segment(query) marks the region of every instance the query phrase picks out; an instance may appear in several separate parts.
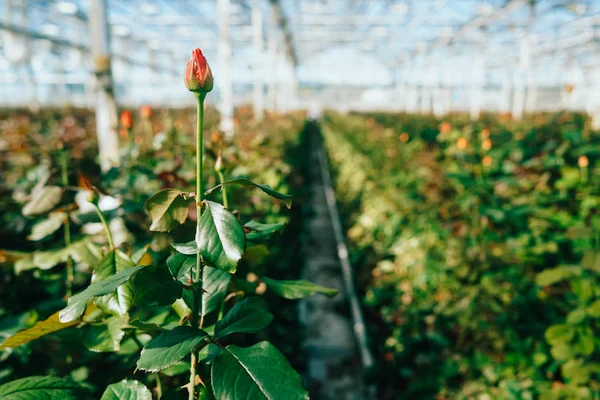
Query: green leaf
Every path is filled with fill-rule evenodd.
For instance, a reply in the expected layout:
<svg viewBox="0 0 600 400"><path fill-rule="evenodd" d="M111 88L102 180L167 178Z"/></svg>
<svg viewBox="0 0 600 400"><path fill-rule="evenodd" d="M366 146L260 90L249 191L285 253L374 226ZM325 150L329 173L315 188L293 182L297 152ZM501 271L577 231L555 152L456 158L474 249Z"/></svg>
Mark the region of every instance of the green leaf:
<svg viewBox="0 0 600 400"><path fill-rule="evenodd" d="M269 185L263 184L258 184L249 180L245 178L237 178L232 180L224 182L210 189L205 192L205 196L219 189L225 185L236 184L246 187L256 187L260 189L265 193L277 199L281 200L285 204L287 208L291 208L292 202L292 196L280 193L271 188Z"/></svg>
<svg viewBox="0 0 600 400"><path fill-rule="evenodd" d="M191 351L199 345L207 335L207 333L199 329L187 326L179 326L171 330L163 332L144 347L137 363L137 368L143 370L155 372L165 369L177 363L185 357L190 355Z"/></svg>
<svg viewBox="0 0 600 400"><path fill-rule="evenodd" d="M225 317L216 323L215 330L215 338L221 338L230 334L239 332L246 333L255 333L265 328L271 323L273 316L267 309L267 305L265 301L257 297L249 297L236 304L225 316Z"/></svg>
<svg viewBox="0 0 600 400"><path fill-rule="evenodd" d="M150 231L170 231L179 225L184 223L188 214L188 206L191 198L184 193L173 189L166 189L153 194L145 203L145 207L149 214L152 220Z"/></svg>
<svg viewBox="0 0 600 400"><path fill-rule="evenodd" d="M190 276L190 271L193 271L196 265L196 257L194 252L194 257L189 256L181 253L171 254L167 260L167 266L171 273L172 277L183 283L188 283Z"/></svg>
<svg viewBox="0 0 600 400"><path fill-rule="evenodd" d="M77 324L78 322L76 321L65 323L60 322L59 317L59 312L57 312L44 321L38 321L33 327L23 330L8 338L0 346L0 350L7 348L13 348L32 341L44 336L60 330L68 328Z"/></svg>
<svg viewBox="0 0 600 400"><path fill-rule="evenodd" d="M81 263L90 266L94 266L100 262L102 258L101 246L91 242L86 239L84 239L74 243L70 246L70 252L71 256L77 263Z"/></svg>
<svg viewBox="0 0 600 400"><path fill-rule="evenodd" d="M132 282L127 282L120 286L115 293L111 293L95 300L96 305L102 310L107 313L115 315L122 316L126 314L132 306L134 297L134 287ZM118 273L131 268L135 266L133 262L129 257L119 250L115 250L108 253L100 263L96 266L92 280L94 283L102 281Z"/></svg>
<svg viewBox="0 0 600 400"><path fill-rule="evenodd" d="M55 250L37 251L21 258L14 265L15 275L27 270L38 268L44 270L48 270L59 264L66 262L69 256L78 263L82 263L88 265L95 265L101 258L100 247L86 239L81 240L73 243L68 247Z"/></svg>
<svg viewBox="0 0 600 400"><path fill-rule="evenodd" d="M589 307L588 305L587 311L588 315L593 318L599 318L600 316L600 299L593 302Z"/></svg>
<svg viewBox="0 0 600 400"><path fill-rule="evenodd" d="M203 260L206 264L223 270L231 273L235 272L238 262L241 258L245 247L245 237L243 229L236 217L228 210L221 205L217 203L209 201L205 201L206 209L202 214L200 221L200 228L197 233L196 242Z"/></svg>
<svg viewBox="0 0 600 400"><path fill-rule="evenodd" d="M575 335L575 331L572 326L560 324L550 326L546 331L545 334L546 339L550 344L555 345L563 343L567 343L571 341Z"/></svg>
<svg viewBox="0 0 600 400"><path fill-rule="evenodd" d="M251 399L284 400L305 400L309 399L308 393L304 387L301 378L284 357L273 345L267 342L262 342L247 348L231 345L221 351L214 361L212 367L211 380L215 397L220 400L246 400Z"/></svg>
<svg viewBox="0 0 600 400"><path fill-rule="evenodd" d="M570 277L578 275L581 273L581 268L577 267L568 267L563 266L545 270L541 272L536 275L536 283L540 286L548 286L561 281Z"/></svg>
<svg viewBox="0 0 600 400"><path fill-rule="evenodd" d="M265 257L270 254L268 249L263 243L258 245L252 246L247 248L243 255L244 259L253 262L257 262L261 260Z"/></svg>
<svg viewBox="0 0 600 400"><path fill-rule="evenodd" d="M268 289L272 291L276 294L287 299L299 299L314 295L314 294L319 293L326 295L328 297L333 297L338 294L338 290L321 286L304 280L276 280L264 277L261 280L266 284Z"/></svg>
<svg viewBox="0 0 600 400"><path fill-rule="evenodd" d="M183 288L181 282L173 279L168 269L163 263L159 265L153 265L146 267L136 275L133 281L135 289L135 303L139 305L150 306L154 305L161 306L171 305L176 300L181 297Z"/></svg>
<svg viewBox="0 0 600 400"><path fill-rule="evenodd" d="M67 214L61 211L57 211L50 214L47 219L41 221L35 224L32 228L31 234L26 239L33 241L37 241L41 240L55 232L62 226L64 222L67 217Z"/></svg>
<svg viewBox="0 0 600 400"><path fill-rule="evenodd" d="M50 269L59 264L66 262L71 253L68 247L56 250L42 251L35 252L33 255L33 266L42 270L46 270Z"/></svg>
<svg viewBox="0 0 600 400"><path fill-rule="evenodd" d="M100 400L152 400L152 394L147 387L138 381L130 380L125 379L117 383L109 385L104 392Z"/></svg>
<svg viewBox="0 0 600 400"><path fill-rule="evenodd" d="M280 230L285 226L285 222L276 223L272 224L263 224L252 220L245 224L244 227L247 232L246 235L246 240L257 243L263 243L268 241L274 233Z"/></svg>
<svg viewBox="0 0 600 400"><path fill-rule="evenodd" d="M220 309L221 305L227 294L227 290L231 279L231 274L222 270L208 266L205 266L203 270L203 280L204 300L200 312L205 316L214 311ZM183 294L183 298L187 306L191 309L193 308L193 295L191 291L187 290ZM193 267L195 267L196 261L194 257Z"/></svg>
<svg viewBox="0 0 600 400"><path fill-rule="evenodd" d="M586 317L587 316L586 309L584 308L577 308L569 313L567 316L567 322L572 325L581 323Z"/></svg>
<svg viewBox="0 0 600 400"><path fill-rule="evenodd" d="M144 268L141 265L136 267L128 268L102 281L93 283L86 289L68 299L67 307L60 311L59 317L60 321L64 323L73 321L79 318L85 310L88 300L93 297L103 296L114 291L130 279L135 273Z"/></svg>
<svg viewBox="0 0 600 400"><path fill-rule="evenodd" d="M182 243L172 243L172 247L178 252L184 255L196 255L197 251L197 246L196 241L190 241L192 242Z"/></svg>
<svg viewBox="0 0 600 400"><path fill-rule="evenodd" d="M595 339L593 330L589 326L578 329L578 339L576 345L576 350L581 354L585 356L589 356L593 353L595 346Z"/></svg>
<svg viewBox="0 0 600 400"><path fill-rule="evenodd" d="M147 266L151 264L152 262L152 258L149 252L150 248L150 245L146 245L133 253L131 256L131 260L133 261L135 265L140 265Z"/></svg>
<svg viewBox="0 0 600 400"><path fill-rule="evenodd" d="M228 286L231 279L231 274L216 268L205 266L203 270L203 280L204 300L202 304L202 315L206 315L215 310L219 309L227 293ZM172 275L177 277L182 283L188 283L190 271L194 269L196 265L196 257L191 257L180 254L176 254L169 257L167 262ZM191 292L186 290L183 294L183 298L186 304L190 309L193 308L193 296Z"/></svg>
<svg viewBox="0 0 600 400"><path fill-rule="evenodd" d="M45 186L33 193L29 202L23 207L22 212L24 216L27 216L39 214L52 210L61 200L63 189L56 186Z"/></svg>
<svg viewBox="0 0 600 400"><path fill-rule="evenodd" d="M232 277L229 273L216 268L206 266L203 271L203 277L204 281L203 288L208 293L205 293L201 311L204 316L214 311L219 309L227 294L227 290Z"/></svg>
<svg viewBox="0 0 600 400"><path fill-rule="evenodd" d="M84 327L82 340L84 345L90 350L96 352L115 352L120 350L120 343L124 335L124 332L122 328L123 322L120 317L112 317L100 324L88 325Z"/></svg>
<svg viewBox="0 0 600 400"><path fill-rule="evenodd" d="M571 346L565 343L558 343L560 344L553 345L551 349L551 354L554 359L558 361L565 361L573 357L573 350Z"/></svg>
<svg viewBox="0 0 600 400"><path fill-rule="evenodd" d="M542 365L547 362L548 358L546 354L541 352L536 352L535 354L534 352L532 359L534 363L534 365L538 367Z"/></svg>
<svg viewBox="0 0 600 400"><path fill-rule="evenodd" d="M568 360L561 368L562 375L566 378L574 383L579 384L585 384L589 382L590 377L590 373L589 369L584 365L582 360Z"/></svg>
<svg viewBox="0 0 600 400"><path fill-rule="evenodd" d="M84 390L76 383L68 380L50 376L32 376L12 381L0 386L0 398L3 400L77 400L82 398L81 394Z"/></svg>

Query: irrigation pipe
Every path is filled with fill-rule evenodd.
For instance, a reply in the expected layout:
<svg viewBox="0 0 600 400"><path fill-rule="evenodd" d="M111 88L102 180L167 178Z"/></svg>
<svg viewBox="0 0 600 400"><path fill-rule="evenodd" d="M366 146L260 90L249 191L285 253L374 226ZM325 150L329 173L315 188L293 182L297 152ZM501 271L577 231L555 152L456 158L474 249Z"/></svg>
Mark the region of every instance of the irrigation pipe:
<svg viewBox="0 0 600 400"><path fill-rule="evenodd" d="M356 293L354 276L348 255L349 255L344 236L336 203L335 193L332 187L332 182L327 160L322 144L318 149L318 156L320 169L329 212L334 230L335 238L337 245L337 253L340 261L343 277L343 282L346 293L348 297L353 323L353 330L359 350L362 364L365 370L369 371L374 363L372 355L367 344L367 339L366 328L359 301Z"/></svg>

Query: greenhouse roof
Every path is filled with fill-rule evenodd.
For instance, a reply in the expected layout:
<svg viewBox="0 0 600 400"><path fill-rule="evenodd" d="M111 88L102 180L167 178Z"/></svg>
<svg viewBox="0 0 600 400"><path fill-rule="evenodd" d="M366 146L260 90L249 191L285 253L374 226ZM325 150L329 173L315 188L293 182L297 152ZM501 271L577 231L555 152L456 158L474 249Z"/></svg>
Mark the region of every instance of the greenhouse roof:
<svg viewBox="0 0 600 400"><path fill-rule="evenodd" d="M600 1L528 0L253 0L176 0L172 1L106 0L115 79L125 101L142 102L151 93L156 101L178 103L181 95L172 95L173 87L182 86L182 71L191 49L201 47L218 79L225 59L221 53L230 42L233 90L239 102L251 95L253 82L259 79L267 85L297 84L299 90L389 89L403 84L428 86L469 87L473 82L490 86L535 84L541 87L559 87L567 82L595 81L598 62L598 28L600 20ZM89 84L91 67L89 19L96 17L90 11L91 0L46 1L42 0L0 0L2 7L0 26L0 81L7 89L0 96L0 102L7 103L28 76L39 85L38 92L42 100L60 97L60 86L66 86L71 99L76 86Z"/></svg>

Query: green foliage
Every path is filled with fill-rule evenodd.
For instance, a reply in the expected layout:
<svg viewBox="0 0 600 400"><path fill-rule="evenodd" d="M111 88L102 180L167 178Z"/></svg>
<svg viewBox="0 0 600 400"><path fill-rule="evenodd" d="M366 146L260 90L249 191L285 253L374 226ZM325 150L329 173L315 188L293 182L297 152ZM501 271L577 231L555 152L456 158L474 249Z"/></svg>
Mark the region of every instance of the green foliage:
<svg viewBox="0 0 600 400"><path fill-rule="evenodd" d="M68 386L46 388L46 398L108 399L149 398L162 392L162 399L180 398L189 370L194 367L200 377L192 387L196 398L213 398L211 365L223 347L235 343L246 346L269 337L288 355L296 353L299 333L295 307L267 294L273 314L268 311L257 281L246 281L254 274L293 279L299 275L296 238L277 236L289 215L279 202L242 189L256 187L290 207L291 203L289 179L293 172L285 150L296 145L302 115L271 120L260 133L255 127L242 130L234 146L209 138L203 178L207 187L215 187L202 202L201 216L193 212L195 165L192 150L188 132L172 130L170 139L162 142L159 151L123 142L122 165L103 174L98 173L93 137L66 143L56 134L60 147L53 144L37 150L44 163L0 160L9 167L14 195L0 197L0 204L8 211L1 216L0 237L10 250L0 252L0 267L17 272L0 284L0 333L2 340L0 383L9 380L18 383L21 376L45 374L69 377L74 380L45 377ZM301 380L273 345L260 344L259 349L285 373L293 393L306 395ZM222 151L225 166L221 172L230 180L223 185L211 171L212 155ZM240 301L242 281L252 288L252 295ZM227 190L230 201L227 208L217 203L223 196L216 189ZM98 209L87 201L91 189L99 198ZM194 241L191 225L200 219L201 231ZM256 184L240 176L255 175L263 184ZM51 127L40 133L40 137L54 137ZM243 158L249 165L232 165ZM239 220L250 221L245 228ZM52 166L60 165L59 175ZM194 352L196 363L189 363ZM47 142L36 137L34 143ZM279 318L279 324L268 325Z"/></svg>
<svg viewBox="0 0 600 400"><path fill-rule="evenodd" d="M152 220L152 224L149 229L152 231L170 231L179 225L184 223L188 215L188 210L189 198L183 193L177 190L171 189L165 189L154 194L146 201L145 206Z"/></svg>
<svg viewBox="0 0 600 400"><path fill-rule="evenodd" d="M285 226L284 222L269 224L263 224L252 220L244 224L244 228L247 232L246 235L246 239L251 242L259 243L263 243L268 241L274 233L281 230Z"/></svg>
<svg viewBox="0 0 600 400"><path fill-rule="evenodd" d="M292 196L284 194L278 192L266 184L258 184L248 179L244 178L238 178L236 179L230 180L222 183L212 188L205 192L205 195L208 195L220 188L222 188L227 185L236 184L246 187L256 187L258 188L268 195L280 200L283 201L287 208L291 208L292 202Z"/></svg>
<svg viewBox="0 0 600 400"><path fill-rule="evenodd" d="M188 326L179 326L171 330L162 333L145 346L140 355L137 365L138 369L156 372L168 368L184 358L207 337L207 333L199 329Z"/></svg>
<svg viewBox="0 0 600 400"><path fill-rule="evenodd" d="M205 201L206 209L203 213L200 219L200 229L197 234L196 243L198 247L198 251L208 265L234 274L238 262L241 258L245 248L245 237L243 229L236 217L228 210L218 203Z"/></svg>
<svg viewBox="0 0 600 400"><path fill-rule="evenodd" d="M109 385L106 389L100 400L152 400L152 394L143 384L137 381L123 380L124 381Z"/></svg>
<svg viewBox="0 0 600 400"><path fill-rule="evenodd" d="M263 282L267 284L268 289L272 291L276 294L287 299L299 299L311 296L318 293L326 295L328 297L333 297L337 295L338 290L321 286L304 280L290 281L280 281L264 277Z"/></svg>
<svg viewBox="0 0 600 400"><path fill-rule="evenodd" d="M261 399L276 400L281 399L292 400L309 399L308 394L302 385L302 381L297 372L293 370L285 358L274 346L267 342L261 342L247 348L243 348L233 345L228 346L220 351L213 363L212 368L211 381L215 397L221 399L239 400L244 399Z"/></svg>
<svg viewBox="0 0 600 400"><path fill-rule="evenodd" d="M61 323L66 323L74 321L80 317L85 310L87 303L90 298L111 294L130 279L133 275L145 267L139 266L125 269L99 282L93 283L86 289L68 299L67 307L61 310L59 315Z"/></svg>
<svg viewBox="0 0 600 400"><path fill-rule="evenodd" d="M33 192L29 201L23 208L23 215L27 216L41 214L51 210L60 202L63 191L62 188L55 186L45 186L37 189Z"/></svg>
<svg viewBox="0 0 600 400"><path fill-rule="evenodd" d="M13 381L0 386L0 397L4 400L75 400L79 399L81 394L86 391L77 384L68 380L58 378L49 376L33 376Z"/></svg>
<svg viewBox="0 0 600 400"><path fill-rule="evenodd" d="M266 328L271 322L274 316L266 310L266 303L261 298L250 297L238 303L226 314L224 318L217 322L215 329L215 338L222 338L230 334L238 332L249 333L254 333Z"/></svg>
<svg viewBox="0 0 600 400"><path fill-rule="evenodd" d="M374 352L378 355L379 399L445 398L592 399L599 393L596 305L599 295L598 264L600 223L597 171L597 135L591 135L580 116L567 114L542 115L517 123L486 115L476 122L458 114L443 121L424 116L382 114L346 116L330 113L323 120L324 141L334 171L336 194L346 226L350 251L364 297ZM578 165L578 156L589 157L589 176Z"/></svg>

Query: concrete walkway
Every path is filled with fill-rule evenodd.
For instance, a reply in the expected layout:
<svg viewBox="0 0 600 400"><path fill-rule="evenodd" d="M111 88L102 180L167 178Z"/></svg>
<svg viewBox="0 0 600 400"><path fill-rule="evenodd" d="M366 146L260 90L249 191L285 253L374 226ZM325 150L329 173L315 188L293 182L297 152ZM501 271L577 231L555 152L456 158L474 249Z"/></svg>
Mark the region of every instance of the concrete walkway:
<svg viewBox="0 0 600 400"><path fill-rule="evenodd" d="M316 124L308 127L310 146L310 165L307 178L311 194L309 205L310 211L306 222L308 239L303 248L306 258L303 278L318 284L339 289L340 293L333 300L319 294L303 300L300 306L301 318L306 327L306 337L303 347L307 354L307 381L312 400L368 400L371 396L365 396L366 387L363 383L363 367L353 328L354 324L350 310L348 292L345 288L343 274L338 255L338 246L327 200L320 162L319 152L321 148L320 138Z"/></svg>

